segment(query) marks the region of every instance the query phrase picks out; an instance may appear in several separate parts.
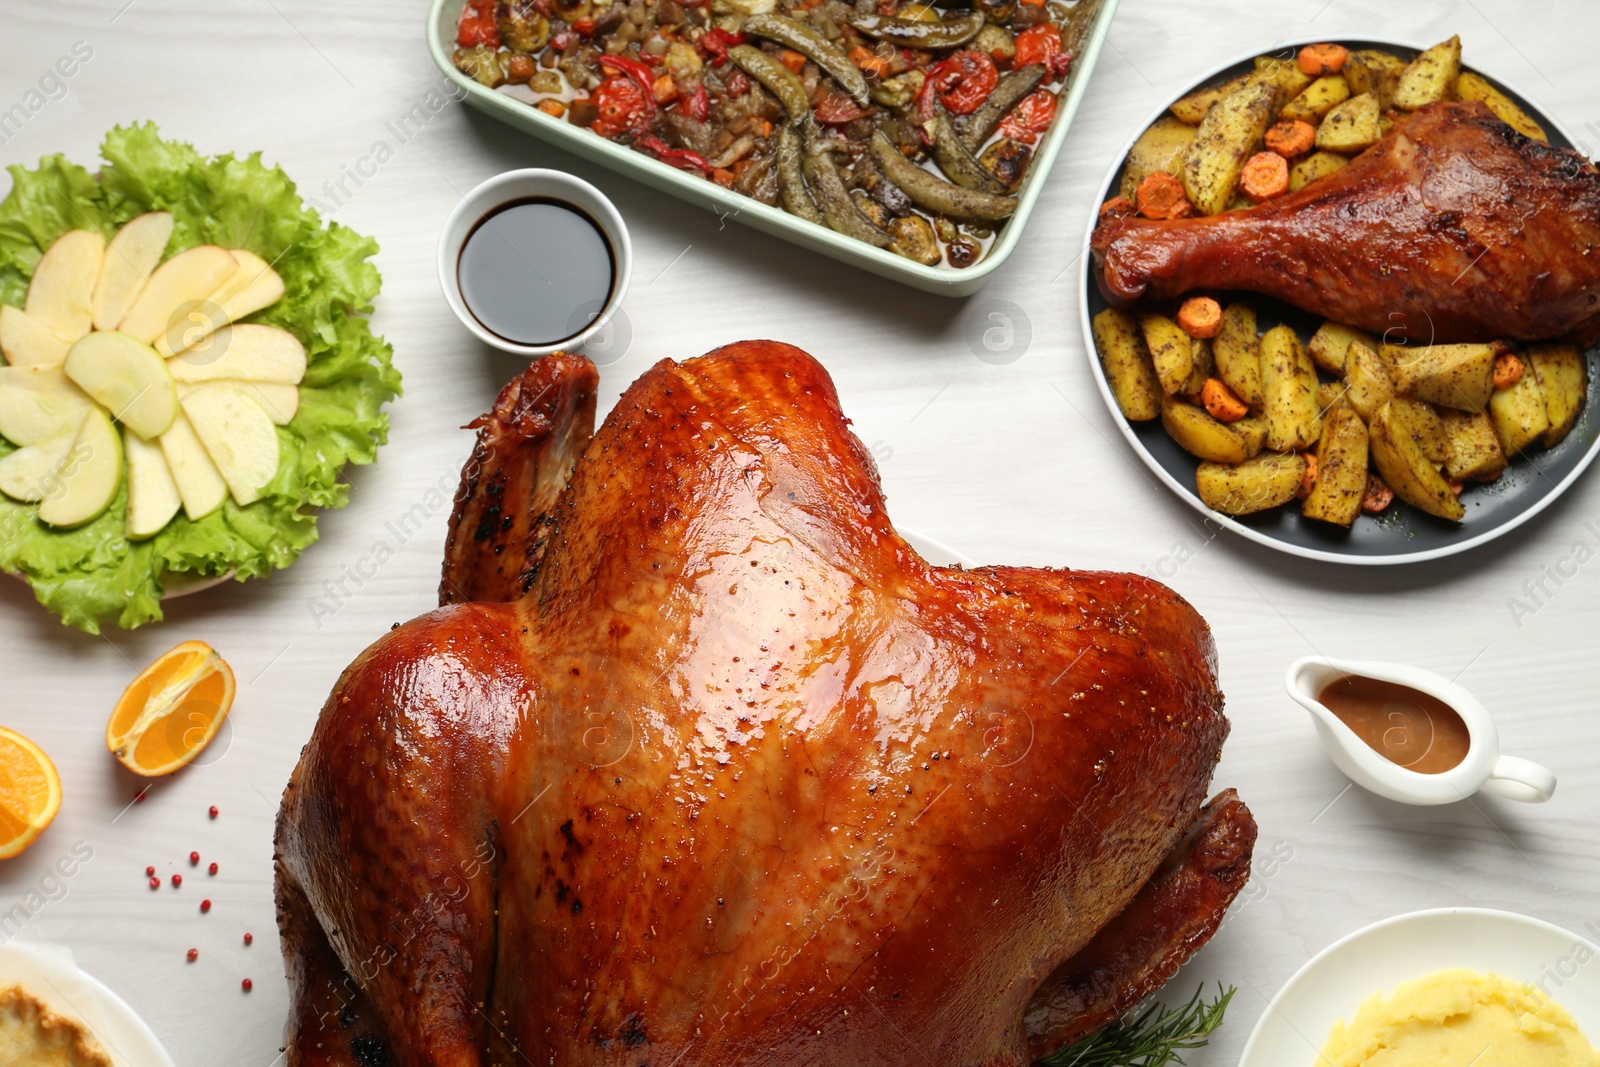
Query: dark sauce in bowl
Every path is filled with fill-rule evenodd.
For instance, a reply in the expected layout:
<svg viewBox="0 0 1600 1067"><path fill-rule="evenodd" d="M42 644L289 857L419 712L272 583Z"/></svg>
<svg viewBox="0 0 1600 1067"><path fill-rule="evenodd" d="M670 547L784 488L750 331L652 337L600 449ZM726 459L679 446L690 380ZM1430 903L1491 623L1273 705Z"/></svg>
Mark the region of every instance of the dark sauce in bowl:
<svg viewBox="0 0 1600 1067"><path fill-rule="evenodd" d="M1438 698L1406 685L1348 674L1324 686L1316 698L1378 754L1396 765L1424 774L1437 774L1453 769L1464 760L1471 746L1470 734L1459 713Z"/></svg>
<svg viewBox="0 0 1600 1067"><path fill-rule="evenodd" d="M516 344L539 346L557 344L582 332L610 301L616 278L616 259L604 231L582 210L562 200L531 198L504 203L480 219L464 241L456 268L462 299L473 316L487 331Z"/></svg>

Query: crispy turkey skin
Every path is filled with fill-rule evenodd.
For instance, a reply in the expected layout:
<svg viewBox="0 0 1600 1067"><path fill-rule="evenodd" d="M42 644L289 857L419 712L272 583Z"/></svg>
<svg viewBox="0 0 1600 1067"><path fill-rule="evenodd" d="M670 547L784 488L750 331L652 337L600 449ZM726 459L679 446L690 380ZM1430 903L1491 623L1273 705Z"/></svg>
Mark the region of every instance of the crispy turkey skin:
<svg viewBox="0 0 1600 1067"><path fill-rule="evenodd" d="M277 897L293 1000L286 1038L290 1067L409 1067L853 1064L1022 1065L1122 1013L1208 938L1248 874L1255 824L1232 792L1201 808L1227 730L1209 627L1187 603L1159 583L1128 574L1000 567L942 568L925 563L891 527L871 459L848 428L827 373L798 348L752 340L680 363L662 360L632 385L590 441L595 373L586 359L560 355L533 363L484 418L456 507L438 610L388 632L345 671L324 708L283 799L277 834ZM558 496L549 486L545 462L572 467Z"/></svg>

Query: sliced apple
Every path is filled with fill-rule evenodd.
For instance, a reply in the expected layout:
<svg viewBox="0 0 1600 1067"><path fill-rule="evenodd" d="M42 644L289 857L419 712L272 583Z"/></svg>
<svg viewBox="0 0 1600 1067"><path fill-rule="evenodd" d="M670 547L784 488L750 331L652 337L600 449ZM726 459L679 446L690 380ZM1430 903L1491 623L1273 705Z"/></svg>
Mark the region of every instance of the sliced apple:
<svg viewBox="0 0 1600 1067"><path fill-rule="evenodd" d="M116 330L90 333L73 345L62 368L67 376L122 423L147 440L157 437L170 427L178 411L178 400L174 383L165 363L150 346Z"/></svg>
<svg viewBox="0 0 1600 1067"><path fill-rule="evenodd" d="M221 321L215 324L217 328L244 318L277 302L286 291L282 279L264 259L247 250L237 249L230 251L238 266L237 272L207 299L220 310ZM168 344L166 336L158 340L155 347L164 356L174 355L203 342L196 329Z"/></svg>
<svg viewBox="0 0 1600 1067"><path fill-rule="evenodd" d="M213 385L195 391L183 400L183 409L201 442L225 481L235 501L242 506L260 499L263 490L276 474L279 460L279 444L276 427L262 406L236 387Z"/></svg>
<svg viewBox="0 0 1600 1067"><path fill-rule="evenodd" d="M207 388L213 385L224 385L240 389L263 407L276 425L289 425L298 409L300 387L283 383L261 382L242 380L225 379L214 382L198 383L179 383L177 387L180 401L194 391Z"/></svg>
<svg viewBox="0 0 1600 1067"><path fill-rule="evenodd" d="M237 324L218 330L205 341L170 359L167 364L173 378L179 382L208 382L232 379L298 384L306 374L307 358L304 347L294 335L276 327L257 324Z"/></svg>
<svg viewBox="0 0 1600 1067"><path fill-rule="evenodd" d="M23 447L0 459L0 492L17 500L28 502L39 501L47 495L52 481L63 470L77 436L76 429L35 445Z"/></svg>
<svg viewBox="0 0 1600 1067"><path fill-rule="evenodd" d="M78 526L99 516L110 504L122 483L123 461L120 435L103 409L91 408L80 429L57 479L52 479L38 510L39 519L49 525L60 527Z"/></svg>
<svg viewBox="0 0 1600 1067"><path fill-rule="evenodd" d="M214 309L204 309L202 303L237 272L237 263L227 250L211 245L200 245L179 253L160 265L151 275L144 289L118 325L118 330L151 345L168 333L184 336L199 331L196 341L216 326ZM180 313L190 304L197 305L180 319Z"/></svg>
<svg viewBox="0 0 1600 1067"><path fill-rule="evenodd" d="M92 404L91 400L66 377L60 366L44 367L0 367L0 435L20 446L34 445L77 430Z"/></svg>
<svg viewBox="0 0 1600 1067"><path fill-rule="evenodd" d="M193 521L204 517L217 509L229 495L227 485L186 416L180 411L172 426L160 439L160 447L170 469L187 517Z"/></svg>
<svg viewBox="0 0 1600 1067"><path fill-rule="evenodd" d="M0 352L10 366L57 366L64 360L71 343L43 323L29 316L21 309L9 305L0 307Z"/></svg>
<svg viewBox="0 0 1600 1067"><path fill-rule="evenodd" d="M53 330L69 343L87 334L93 325L92 302L94 290L101 272L105 250L105 240L98 232L75 230L62 235L46 251L36 267L27 292L24 309L29 316Z"/></svg>
<svg viewBox="0 0 1600 1067"><path fill-rule="evenodd" d="M181 506L181 498L175 481L159 443L146 441L130 431L124 431L123 442L127 463L128 490L126 520L126 531L129 538L142 539L156 534L168 524Z"/></svg>
<svg viewBox="0 0 1600 1067"><path fill-rule="evenodd" d="M148 280L159 266L174 227L173 216L167 212L150 212L136 217L122 227L108 245L99 279L94 289L92 304L94 329L114 331L144 289Z"/></svg>

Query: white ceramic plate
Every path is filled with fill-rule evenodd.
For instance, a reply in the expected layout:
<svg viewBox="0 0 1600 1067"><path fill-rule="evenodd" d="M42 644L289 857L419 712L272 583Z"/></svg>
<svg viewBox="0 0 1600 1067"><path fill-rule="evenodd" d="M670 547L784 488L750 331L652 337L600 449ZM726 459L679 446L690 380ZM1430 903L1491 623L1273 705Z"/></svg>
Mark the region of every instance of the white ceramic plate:
<svg viewBox="0 0 1600 1067"><path fill-rule="evenodd" d="M1143 463L1182 500L1218 525L1265 546L1303 558L1359 565L1383 565L1426 561L1462 552L1500 537L1538 514L1579 478L1600 451L1600 344L1588 349L1589 391L1577 426L1555 448L1517 457L1494 485L1478 487L1462 496L1468 515L1459 525L1433 518L1398 501L1380 517L1362 515L1349 531L1302 517L1292 505L1235 518L1213 511L1200 500L1193 485L1197 461L1167 436L1158 420L1131 425L1118 410L1092 339L1092 316L1106 306L1095 284L1090 245L1097 218L1091 217L1080 255L1085 264L1079 295L1082 330L1093 375L1114 421ZM1559 122L1515 87L1472 65L1470 51L1463 69L1477 72L1496 84L1546 128L1551 145L1572 149L1574 142ZM1295 328L1304 341L1321 320L1280 303L1257 297L1263 331L1281 321ZM1174 101L1200 87L1219 82L1251 68L1254 56L1266 53L1289 58L1304 41L1254 51L1213 71L1173 97ZM1165 104L1136 129L1114 162L1094 203L1104 203L1119 181L1129 149L1146 128L1168 110ZM1422 50L1416 42L1364 38L1340 40L1350 48L1382 48L1406 57Z"/></svg>
<svg viewBox="0 0 1600 1067"><path fill-rule="evenodd" d="M78 1020L92 1032L117 1067L175 1067L172 1059L144 1021L114 992L78 968L67 950L54 946L14 943L0 946L0 986L19 984L55 1013Z"/></svg>
<svg viewBox="0 0 1600 1067"><path fill-rule="evenodd" d="M1464 908L1421 911L1384 920L1342 938L1310 960L1275 995L1254 1029L1238 1067L1316 1067L1319 1053L1336 1021L1350 1018L1362 1002L1376 992L1391 993L1397 985L1444 968L1467 968L1537 985L1568 1010L1590 1041L1600 1040L1600 966L1581 962L1600 954L1600 949L1588 939L1541 920L1503 911Z"/></svg>

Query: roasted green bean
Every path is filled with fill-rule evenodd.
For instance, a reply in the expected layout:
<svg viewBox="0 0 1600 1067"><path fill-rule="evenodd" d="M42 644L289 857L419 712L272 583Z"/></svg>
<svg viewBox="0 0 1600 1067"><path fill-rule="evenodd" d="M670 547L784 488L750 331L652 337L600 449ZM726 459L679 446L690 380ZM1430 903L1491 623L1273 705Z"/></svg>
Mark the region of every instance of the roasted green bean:
<svg viewBox="0 0 1600 1067"><path fill-rule="evenodd" d="M870 243L879 248L887 248L892 239L863 215L851 200L831 158L832 152L841 146L821 141L816 141L806 145L804 152L804 171L817 198L818 204L828 226L839 233Z"/></svg>
<svg viewBox="0 0 1600 1067"><path fill-rule="evenodd" d="M810 101L803 83L792 71L760 49L747 45L739 45L728 49L728 57L739 68L773 94L788 113L791 123L799 123L811 114Z"/></svg>
<svg viewBox="0 0 1600 1067"><path fill-rule="evenodd" d="M814 223L823 223L823 219L805 183L802 158L803 148L800 135L794 126L784 125L778 129L775 150L780 197L783 207L790 213Z"/></svg>
<svg viewBox="0 0 1600 1067"><path fill-rule="evenodd" d="M904 47L927 50L953 48L965 44L977 35L986 23L982 13L970 13L934 21L927 21L874 14L856 15L850 19L852 25L868 36Z"/></svg>
<svg viewBox="0 0 1600 1067"><path fill-rule="evenodd" d="M988 139L1008 112L1027 95L1033 92L1045 78L1046 68L1041 64L1033 64L1013 71L1001 78L984 103L968 117L962 139L963 143L970 153L976 153Z"/></svg>
<svg viewBox="0 0 1600 1067"><path fill-rule="evenodd" d="M885 176L902 190L913 202L927 210L955 218L990 220L1004 219L1013 214L1018 203L1015 198L961 187L940 178L906 159L880 130L872 134L870 152L873 160Z"/></svg>
<svg viewBox="0 0 1600 1067"><path fill-rule="evenodd" d="M741 28L742 33L772 40L806 56L840 85L858 106L865 107L870 105L869 89L865 77L841 49L808 25L780 15L760 14L746 19Z"/></svg>
<svg viewBox="0 0 1600 1067"><path fill-rule="evenodd" d="M1007 187L984 168L980 162L963 143L948 113L941 108L933 121L933 152L936 163L950 181L963 188L995 194L1006 193Z"/></svg>

